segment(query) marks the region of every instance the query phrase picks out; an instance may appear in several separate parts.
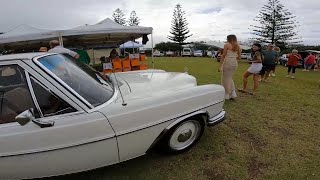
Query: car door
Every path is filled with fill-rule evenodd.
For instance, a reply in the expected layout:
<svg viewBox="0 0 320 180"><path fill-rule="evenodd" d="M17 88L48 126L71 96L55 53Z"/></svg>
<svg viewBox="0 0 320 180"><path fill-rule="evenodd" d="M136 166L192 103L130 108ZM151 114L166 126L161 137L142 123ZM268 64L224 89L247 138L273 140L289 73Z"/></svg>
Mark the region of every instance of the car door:
<svg viewBox="0 0 320 180"><path fill-rule="evenodd" d="M21 61L12 61L8 62L1 62L0 67L0 144L0 179L7 178L28 178L48 176L64 174L76 172L100 167L119 162L117 143L114 132L108 121L104 115L98 112L87 113L79 106L72 101L72 97L67 97L63 92L46 81L45 77L40 76L29 67ZM26 112L31 109L33 109L34 120L23 126L17 123L15 118L20 114Z"/></svg>

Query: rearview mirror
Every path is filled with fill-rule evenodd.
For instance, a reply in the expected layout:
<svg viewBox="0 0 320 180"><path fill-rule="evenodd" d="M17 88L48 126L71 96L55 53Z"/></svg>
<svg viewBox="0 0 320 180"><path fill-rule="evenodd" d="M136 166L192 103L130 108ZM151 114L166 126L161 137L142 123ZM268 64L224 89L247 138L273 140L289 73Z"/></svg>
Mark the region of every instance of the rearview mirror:
<svg viewBox="0 0 320 180"><path fill-rule="evenodd" d="M34 119L34 112L33 108L30 109L23 112L17 116L15 118L18 123L22 126L26 125L28 123Z"/></svg>

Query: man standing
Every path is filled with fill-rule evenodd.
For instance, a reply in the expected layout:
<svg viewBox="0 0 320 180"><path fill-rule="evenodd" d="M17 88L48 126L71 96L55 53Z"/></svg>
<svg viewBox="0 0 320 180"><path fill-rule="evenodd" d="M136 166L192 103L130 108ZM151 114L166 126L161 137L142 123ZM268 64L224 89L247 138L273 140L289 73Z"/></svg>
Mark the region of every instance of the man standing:
<svg viewBox="0 0 320 180"><path fill-rule="evenodd" d="M80 58L79 54L78 54L75 52L65 48L61 46L60 45L59 41L55 40L51 40L49 44L51 49L47 52L52 53L54 53L67 54L75 58L75 59L79 59Z"/></svg>
<svg viewBox="0 0 320 180"><path fill-rule="evenodd" d="M269 44L267 50L263 51L263 67L260 73L262 80L262 81L267 82L267 78L269 77L270 72L275 70L276 62L278 57L278 53L277 52L273 50L273 44Z"/></svg>

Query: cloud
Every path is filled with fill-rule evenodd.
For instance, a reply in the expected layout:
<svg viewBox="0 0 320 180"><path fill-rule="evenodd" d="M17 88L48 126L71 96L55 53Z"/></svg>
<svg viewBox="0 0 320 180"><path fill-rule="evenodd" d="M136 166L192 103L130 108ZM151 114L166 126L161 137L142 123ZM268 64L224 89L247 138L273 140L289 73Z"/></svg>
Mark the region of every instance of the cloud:
<svg viewBox="0 0 320 180"><path fill-rule="evenodd" d="M218 7L214 8L212 8L202 9L198 10L198 13L201 14L208 14L217 13L221 12L222 8Z"/></svg>
<svg viewBox="0 0 320 180"><path fill-rule="evenodd" d="M189 28L193 36L187 41L196 41L200 39L213 40L224 40L228 34L236 34L240 40L245 40L253 37L249 29L250 25L254 23L253 19L257 16L262 6L266 4L267 0L254 0L249 1L243 0L222 0L218 1L206 0L200 0L196 1L192 0L163 0L159 1L149 0L134 0L136 1L120 0L116 1L112 0L79 0L75 1L71 0L57 0L53 1L35 0L12 0L2 2L0 9L0 32L7 31L21 24L26 24L40 28L49 29L63 29L70 28L86 24L93 24L112 16L112 12L117 8L122 9L128 18L131 11L135 10L141 21L141 26L151 26L154 30L154 38L155 42L168 41L167 37L169 34L174 6L179 3L182 5L182 9L186 12L186 17L189 24ZM320 32L317 31L320 27L320 11L317 10L320 5L320 1L316 0L308 0L308 3L304 0L288 1L290 0L279 0L284 4L286 8L296 16L296 20L300 22L300 27L297 29L305 44L320 44Z"/></svg>

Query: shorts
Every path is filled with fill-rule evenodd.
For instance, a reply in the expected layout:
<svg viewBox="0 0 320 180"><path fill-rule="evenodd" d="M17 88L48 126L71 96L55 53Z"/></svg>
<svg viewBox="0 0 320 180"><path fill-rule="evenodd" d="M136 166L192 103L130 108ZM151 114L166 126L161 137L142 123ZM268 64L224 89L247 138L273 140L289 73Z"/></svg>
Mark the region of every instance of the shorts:
<svg viewBox="0 0 320 180"><path fill-rule="evenodd" d="M262 63L253 63L247 71L250 73L255 74L259 74L262 69L263 66Z"/></svg>
<svg viewBox="0 0 320 180"><path fill-rule="evenodd" d="M261 69L260 75L263 75L267 72L274 71L276 66L277 65L263 65L262 70Z"/></svg>

